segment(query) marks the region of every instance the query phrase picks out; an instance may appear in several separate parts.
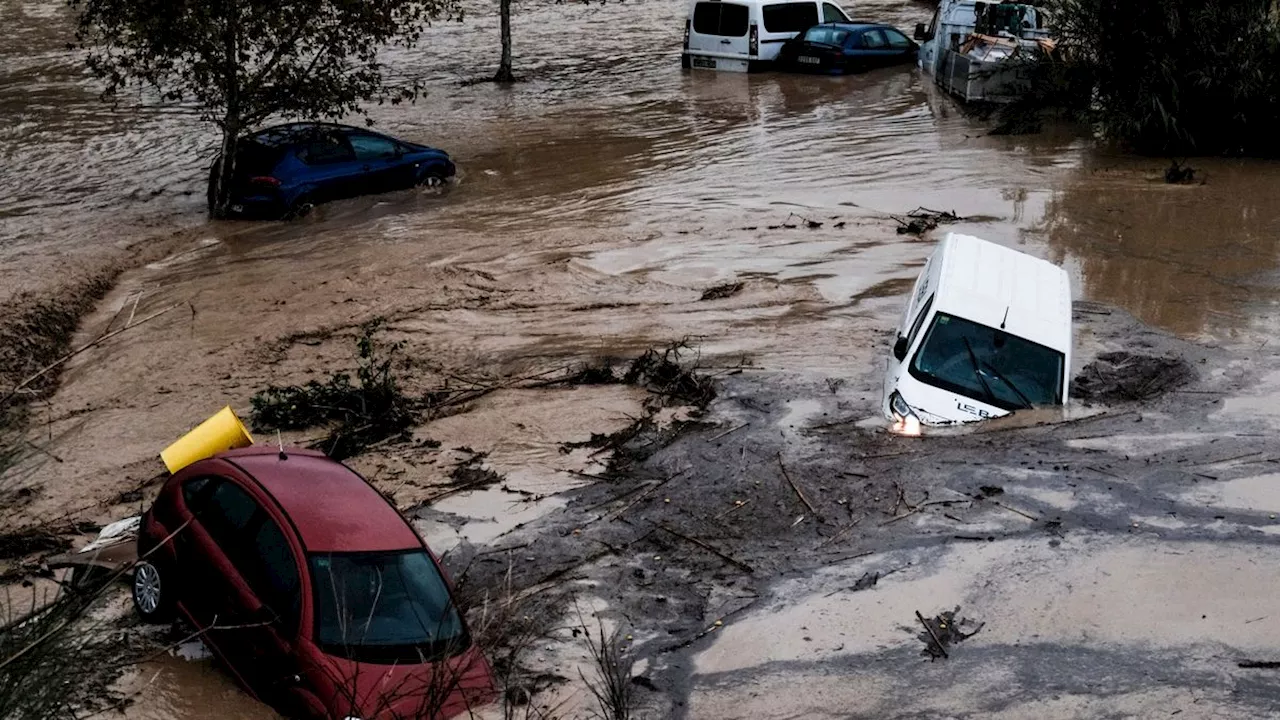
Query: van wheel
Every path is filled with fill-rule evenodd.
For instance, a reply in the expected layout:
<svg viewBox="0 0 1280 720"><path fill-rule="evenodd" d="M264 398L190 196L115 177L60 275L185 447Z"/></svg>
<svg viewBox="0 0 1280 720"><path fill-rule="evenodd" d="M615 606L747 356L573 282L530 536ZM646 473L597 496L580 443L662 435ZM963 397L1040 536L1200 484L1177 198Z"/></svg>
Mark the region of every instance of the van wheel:
<svg viewBox="0 0 1280 720"><path fill-rule="evenodd" d="M137 563L134 569L131 595L136 610L143 621L149 623L165 623L173 620L174 600L174 589L171 575L162 563L143 560Z"/></svg>

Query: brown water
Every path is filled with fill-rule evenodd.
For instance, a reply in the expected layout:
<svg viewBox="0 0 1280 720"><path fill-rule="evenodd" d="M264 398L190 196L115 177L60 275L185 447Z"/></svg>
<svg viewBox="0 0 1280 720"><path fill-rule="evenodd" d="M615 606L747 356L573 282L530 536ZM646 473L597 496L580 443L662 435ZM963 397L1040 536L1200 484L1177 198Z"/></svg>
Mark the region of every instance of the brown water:
<svg viewBox="0 0 1280 720"><path fill-rule="evenodd" d="M79 506L122 490L119 468L141 468L160 447L225 401L239 406L266 382L293 381L350 353L348 344L293 347L273 356L263 344L298 330L339 327L382 313L425 366L470 377L546 368L549 359L629 352L690 335L717 361L745 357L756 366L837 377L857 375L879 359L878 339L897 317L899 298L931 244L897 235L890 215L925 205L971 217L958 228L1062 262L1074 275L1078 297L1121 305L1152 325L1217 342L1255 341L1275 331L1280 165L1193 159L1206 184L1174 187L1159 181L1165 162L1110 154L1073 130L1019 138L989 137L910 67L839 78L681 72L678 57L684 2L664 0L596 5L531 3L520 6L515 22L518 86L460 85L492 71L497 31L488 2L471 7L466 23L436 26L420 49L391 55L393 68L428 77L428 95L415 105L373 109L380 129L450 150L462 171L460 182L444 194L402 193L338 203L296 223L208 223L203 216L203 178L216 138L188 109L157 108L131 97L117 110L100 103L75 54L62 49L70 36L68 11L54 0L0 0L0 302L18 290L43 290L129 245L185 229L190 240L171 258L129 274L83 330L94 336L139 296L139 316L178 301L191 305L69 364L59 396L43 411L50 445L65 461L45 477L49 507ZM156 700L130 711L138 717L257 717L224 678L208 683L206 665L158 664ZM927 2L876 0L854 5L856 15L909 28L932 12ZM699 303L702 289L730 279L747 283L741 295ZM793 214L825 223L819 230L778 228Z"/></svg>
<svg viewBox="0 0 1280 720"><path fill-rule="evenodd" d="M629 238L685 231L676 247L645 248L650 267L630 263L628 271L684 272L689 280L725 273L728 246L754 260L769 234L732 234L731 228L776 224L793 211L806 216L871 216L925 205L990 219L969 228L1001 242L1022 243L1073 268L1081 282L1078 295L1121 304L1153 323L1183 334L1221 336L1266 325L1280 211L1270 200L1280 186L1280 169L1270 163L1196 162L1207 185L1171 188L1158 181L1162 161L1107 156L1070 132L1023 138L988 138L912 69L889 70L844 79L681 72L676 61L683 3L664 0L585 7L542 4L522 8L516 17L517 67L528 81L512 89L483 84L463 88L458 81L487 74L494 56L494 23L486 5L472 8L466 23L436 26L421 49L391 55L396 70L426 75L429 94L416 105L373 110L382 129L447 148L457 157L465 179L446 200L407 195L356 201L328 209L319 223L257 227L237 241L240 249L278 243L275 256L343 250L349 243L422 242L444 232L472 231L489 235L493 244L509 249L510 233L533 233L533 243L555 247L554 226L615 230ZM37 285L70 255L97 253L146 233L202 224L202 182L215 136L188 109L160 108L130 98L116 111L100 103L75 54L61 49L70 34L68 11L55 1L0 0L7 38L0 48L0 110L8 120L0 130L0 257L5 257L5 289ZM927 3L882 1L857 4L855 14L908 27L929 13ZM808 261L830 255L831 235L802 249ZM824 268L844 276L849 267Z"/></svg>

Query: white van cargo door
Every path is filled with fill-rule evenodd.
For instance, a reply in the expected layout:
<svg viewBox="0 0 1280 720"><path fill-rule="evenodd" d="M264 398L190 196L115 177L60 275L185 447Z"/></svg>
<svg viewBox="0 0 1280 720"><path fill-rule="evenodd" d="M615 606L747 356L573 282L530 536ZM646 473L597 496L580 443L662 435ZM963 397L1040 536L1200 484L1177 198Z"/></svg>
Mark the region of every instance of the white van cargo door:
<svg viewBox="0 0 1280 720"><path fill-rule="evenodd" d="M690 54L738 57L745 60L749 53L749 37L750 11L747 5L717 0L706 0L695 3L689 45Z"/></svg>

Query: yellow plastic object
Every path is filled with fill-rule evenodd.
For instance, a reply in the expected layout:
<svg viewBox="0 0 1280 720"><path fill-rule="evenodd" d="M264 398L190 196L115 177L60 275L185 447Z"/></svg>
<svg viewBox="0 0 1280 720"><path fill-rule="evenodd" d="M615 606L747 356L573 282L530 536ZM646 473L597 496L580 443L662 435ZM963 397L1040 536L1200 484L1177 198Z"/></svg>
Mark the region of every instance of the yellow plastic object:
<svg viewBox="0 0 1280 720"><path fill-rule="evenodd" d="M253 444L253 438L229 405L227 406L162 451L161 458L171 474L193 463L229 449L245 447Z"/></svg>

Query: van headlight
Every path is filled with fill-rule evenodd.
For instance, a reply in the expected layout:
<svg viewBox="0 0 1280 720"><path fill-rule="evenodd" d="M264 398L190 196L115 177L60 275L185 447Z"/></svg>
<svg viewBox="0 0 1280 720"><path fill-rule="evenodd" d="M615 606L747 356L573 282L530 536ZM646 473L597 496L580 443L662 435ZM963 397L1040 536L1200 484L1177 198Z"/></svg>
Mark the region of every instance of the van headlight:
<svg viewBox="0 0 1280 720"><path fill-rule="evenodd" d="M891 427L892 433L909 436L919 436L921 432L921 424L918 417L900 394L894 390L889 399L889 405L894 421Z"/></svg>

